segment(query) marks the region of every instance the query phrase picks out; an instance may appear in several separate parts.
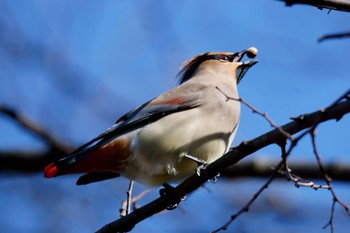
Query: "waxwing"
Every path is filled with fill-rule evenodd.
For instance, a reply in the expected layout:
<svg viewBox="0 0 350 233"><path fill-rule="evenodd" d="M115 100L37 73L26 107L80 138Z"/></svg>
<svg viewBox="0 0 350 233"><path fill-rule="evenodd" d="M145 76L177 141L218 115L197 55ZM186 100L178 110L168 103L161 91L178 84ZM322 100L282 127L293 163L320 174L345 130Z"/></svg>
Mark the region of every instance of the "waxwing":
<svg viewBox="0 0 350 233"><path fill-rule="evenodd" d="M193 174L198 165L198 161L209 164L223 155L229 148L236 133L240 117L240 105L237 87L247 70L258 62L254 60L242 62L242 58L246 55L250 58L254 58L258 51L253 47L239 52L212 52L201 54L185 62L179 74L179 86L166 92L125 114L110 128L95 138L80 147L67 156L46 166L44 176L48 178L66 174L84 173L76 183L80 185L116 177L121 175L133 180L150 185L158 185L168 182L178 181Z"/></svg>

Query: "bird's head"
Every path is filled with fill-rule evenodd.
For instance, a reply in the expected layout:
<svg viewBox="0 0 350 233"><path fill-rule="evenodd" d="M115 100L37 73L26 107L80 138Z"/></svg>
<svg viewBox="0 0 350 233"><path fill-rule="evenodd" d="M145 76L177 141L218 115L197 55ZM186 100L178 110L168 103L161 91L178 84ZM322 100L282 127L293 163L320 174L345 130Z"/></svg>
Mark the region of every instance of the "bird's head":
<svg viewBox="0 0 350 233"><path fill-rule="evenodd" d="M229 75L235 77L238 84L244 76L248 69L254 65L259 61L255 60L251 60L244 62L241 61L246 54L248 58L253 58L257 55L258 51L255 47L251 47L247 49L240 52L234 52L236 53L228 52L210 52L199 55L190 59L183 64L181 70L178 75L179 77L179 83L181 84L191 79L197 72L204 71L210 71L214 73L220 73Z"/></svg>

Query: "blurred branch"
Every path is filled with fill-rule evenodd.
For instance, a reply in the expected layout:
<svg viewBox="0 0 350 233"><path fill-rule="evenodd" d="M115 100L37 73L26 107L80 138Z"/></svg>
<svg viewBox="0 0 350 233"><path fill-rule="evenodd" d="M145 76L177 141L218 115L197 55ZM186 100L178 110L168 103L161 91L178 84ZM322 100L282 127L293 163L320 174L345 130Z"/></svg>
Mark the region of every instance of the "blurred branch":
<svg viewBox="0 0 350 233"><path fill-rule="evenodd" d="M37 172L42 170L45 165L53 160L61 157L66 154L73 149L67 144L60 141L53 136L43 127L23 115L20 114L16 111L0 102L0 113L12 119L24 129L47 144L49 149L46 151L30 151L32 152L24 151L0 151L0 170L12 170L24 172Z"/></svg>
<svg viewBox="0 0 350 233"><path fill-rule="evenodd" d="M329 34L323 36L318 39L318 42L322 42L326 40L334 39L338 39L350 37L350 32L345 32L345 33Z"/></svg>
<svg viewBox="0 0 350 233"><path fill-rule="evenodd" d="M54 137L46 130L40 125L32 121L23 115L20 114L16 111L0 102L0 113L4 114L12 119L29 132L40 139L45 143L53 150L61 153L64 154L68 153L71 149L72 148L68 146Z"/></svg>
<svg viewBox="0 0 350 233"><path fill-rule="evenodd" d="M275 168L277 162L264 162L257 160L259 161L243 162L239 163L229 167L220 173L223 177L230 179L240 178L247 177L267 177L271 175ZM289 163L289 166L292 170L293 174L297 174L302 177L306 177L309 179L323 179L323 176L320 172L319 168L317 164L311 163L301 162L303 163ZM335 180L340 181L350 181L350 164L338 163L331 163L324 166L327 173L331 177ZM285 178L285 176L280 176L281 178Z"/></svg>
<svg viewBox="0 0 350 233"><path fill-rule="evenodd" d="M341 0L278 0L285 2L287 6L291 6L297 4L301 4L314 6L322 10L325 8L325 9L342 11L349 12L350 12L350 3L349 1Z"/></svg>
<svg viewBox="0 0 350 233"><path fill-rule="evenodd" d="M58 159L64 155L55 151L51 150L46 152L36 152L18 151L0 152L0 171L8 171L10 170L24 173L25 172L37 172L42 171L45 165L52 161L52 159L56 158Z"/></svg>
<svg viewBox="0 0 350 233"><path fill-rule="evenodd" d="M151 190L152 189L147 189L144 191L133 197L131 197L131 192L129 197L129 195L130 185L129 188L127 195L127 199L122 201L121 207L119 211L120 211L120 215L121 217L126 215L130 213L130 210L128 210L128 205L134 209L132 210L138 209L139 207L139 205L137 203L138 201L148 194ZM127 210L129 211L127 214ZM128 203L129 201L129 205Z"/></svg>
<svg viewBox="0 0 350 233"><path fill-rule="evenodd" d="M242 159L262 148L272 144L279 144L281 141L286 139L285 132L291 135L295 134L309 128L313 128L322 122L323 122L333 119L339 120L346 114L350 112L350 97L349 99L350 89L346 94L345 94L329 107L309 114L305 114L293 119L293 121L282 126L283 132L279 128L270 131L252 140L243 142L237 147L233 148L227 153L219 159L212 163L202 170L200 176L195 174L187 179L176 187L170 190L166 190L165 194L150 203L119 219L106 225L96 232L102 233L130 231L136 224L178 202L183 197L195 190L209 180L214 178L216 175L229 166L237 163ZM295 144L290 147L293 148Z"/></svg>
<svg viewBox="0 0 350 233"><path fill-rule="evenodd" d="M30 172L41 172L43 168L47 163L51 162L52 158L58 158L63 156L63 154L59 154L52 151L34 151L30 152L26 151L0 151L0 171L8 171L10 170L23 173ZM220 172L221 176L228 179L232 179L249 177L262 178L269 177L273 171L276 164L276 162L269 162L257 160L258 161L243 162L233 165ZM292 170L294 174L297 174L302 177L306 177L309 179L322 179L323 177L319 170L317 164L308 163L302 162L304 163L292 163L288 165ZM329 176L338 181L350 181L350 164L338 163L325 164L325 169L329 175ZM284 176L280 176L277 178L285 178Z"/></svg>

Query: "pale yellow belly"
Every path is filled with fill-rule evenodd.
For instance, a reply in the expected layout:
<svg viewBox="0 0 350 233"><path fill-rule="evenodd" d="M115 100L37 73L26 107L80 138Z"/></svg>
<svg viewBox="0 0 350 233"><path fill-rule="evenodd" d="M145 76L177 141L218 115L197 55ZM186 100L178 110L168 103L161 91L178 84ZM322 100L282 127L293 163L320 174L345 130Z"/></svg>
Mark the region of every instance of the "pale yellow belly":
<svg viewBox="0 0 350 233"><path fill-rule="evenodd" d="M230 145L235 132L235 128L226 133L217 125L199 125L200 122L188 119L189 113L186 118L182 118L183 114L173 114L163 118L155 123L145 127L138 133L133 142L133 152L128 161L124 174L128 178L137 180L150 185L159 185L166 182L182 179L194 173L197 167L197 163L183 157L183 155L188 154L210 163L224 154ZM197 115L197 111L192 111L191 115Z"/></svg>

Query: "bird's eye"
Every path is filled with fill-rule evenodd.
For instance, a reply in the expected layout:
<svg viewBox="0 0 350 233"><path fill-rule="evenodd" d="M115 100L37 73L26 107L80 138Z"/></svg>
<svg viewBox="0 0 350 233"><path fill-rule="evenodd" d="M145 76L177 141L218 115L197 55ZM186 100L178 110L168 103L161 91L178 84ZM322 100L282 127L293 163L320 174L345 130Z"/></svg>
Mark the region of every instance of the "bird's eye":
<svg viewBox="0 0 350 233"><path fill-rule="evenodd" d="M221 55L217 58L221 61L228 61L229 59L230 58L226 55Z"/></svg>

